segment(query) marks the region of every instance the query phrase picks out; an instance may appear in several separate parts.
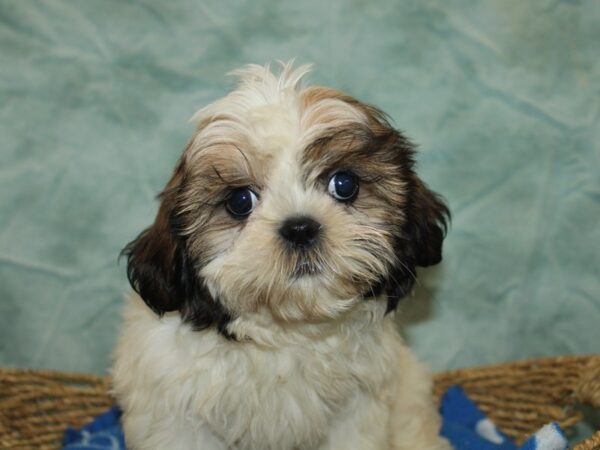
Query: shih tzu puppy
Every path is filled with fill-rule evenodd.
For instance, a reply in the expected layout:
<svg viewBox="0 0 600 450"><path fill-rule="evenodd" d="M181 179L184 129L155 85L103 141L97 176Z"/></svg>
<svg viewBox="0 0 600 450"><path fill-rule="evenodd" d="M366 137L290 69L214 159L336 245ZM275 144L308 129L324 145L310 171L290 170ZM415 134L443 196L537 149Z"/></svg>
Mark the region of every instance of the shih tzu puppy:
<svg viewBox="0 0 600 450"><path fill-rule="evenodd" d="M446 450L451 447L438 435L440 423L430 391L430 377L404 345L393 318L398 301L413 288L416 267L439 263L449 209L414 173L414 148L406 137L391 126L382 112L332 88L303 86L301 80L308 67L294 69L288 63L276 74L267 67L251 65L235 73L240 79L237 89L195 114L198 126L162 194L155 222L126 247L129 278L137 295L126 306L124 328L115 353L114 392L124 411L123 424L129 449L209 450Z"/></svg>

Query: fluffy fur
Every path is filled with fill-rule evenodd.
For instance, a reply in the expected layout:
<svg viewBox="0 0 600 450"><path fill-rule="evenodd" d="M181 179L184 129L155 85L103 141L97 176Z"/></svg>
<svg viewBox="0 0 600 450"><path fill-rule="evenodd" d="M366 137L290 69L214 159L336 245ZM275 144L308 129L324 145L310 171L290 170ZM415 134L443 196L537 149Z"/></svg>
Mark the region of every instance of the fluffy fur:
<svg viewBox="0 0 600 450"><path fill-rule="evenodd" d="M392 318L399 299L413 288L416 267L439 263L448 210L439 197L428 189L413 171L413 148L409 141L389 124L382 112L330 88L301 86L307 67L293 69L288 63L276 75L267 67L249 66L235 73L241 79L236 90L195 114L198 127L161 196L161 204L155 222L126 248L129 278L137 294L127 305L123 332L114 356L114 391L123 408L127 445L133 450L149 449L330 450L408 449L445 450L450 446L438 436L439 421L432 402L428 375L403 345ZM278 233L285 219L308 216L321 226L315 246L294 248ZM327 191L328 179L339 170L354 172L360 183L358 197L350 203L337 202ZM247 218L232 217L224 205L234 189L248 186L258 197L257 206Z"/></svg>

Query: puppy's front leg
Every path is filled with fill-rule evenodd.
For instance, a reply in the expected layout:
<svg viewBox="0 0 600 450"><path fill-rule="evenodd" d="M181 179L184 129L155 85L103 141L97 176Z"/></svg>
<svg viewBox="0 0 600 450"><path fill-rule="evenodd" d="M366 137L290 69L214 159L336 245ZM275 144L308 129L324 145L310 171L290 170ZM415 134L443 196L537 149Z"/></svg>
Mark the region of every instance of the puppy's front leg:
<svg viewBox="0 0 600 450"><path fill-rule="evenodd" d="M400 362L396 379L396 386L395 393L392 399L390 427L391 433L391 450L452 450L450 444L443 438L439 434L441 422L432 394L432 384L430 375L407 348L403 348L400 353Z"/></svg>

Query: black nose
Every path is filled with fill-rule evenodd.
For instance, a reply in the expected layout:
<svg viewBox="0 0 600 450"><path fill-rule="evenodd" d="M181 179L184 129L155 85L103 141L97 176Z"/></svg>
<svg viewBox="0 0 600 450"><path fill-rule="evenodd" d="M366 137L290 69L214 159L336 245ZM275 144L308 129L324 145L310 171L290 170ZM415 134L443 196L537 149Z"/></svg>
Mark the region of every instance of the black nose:
<svg viewBox="0 0 600 450"><path fill-rule="evenodd" d="M287 219L280 228L279 231L280 235L288 242L296 246L303 247L307 247L314 243L321 229L321 224L309 217L302 216Z"/></svg>

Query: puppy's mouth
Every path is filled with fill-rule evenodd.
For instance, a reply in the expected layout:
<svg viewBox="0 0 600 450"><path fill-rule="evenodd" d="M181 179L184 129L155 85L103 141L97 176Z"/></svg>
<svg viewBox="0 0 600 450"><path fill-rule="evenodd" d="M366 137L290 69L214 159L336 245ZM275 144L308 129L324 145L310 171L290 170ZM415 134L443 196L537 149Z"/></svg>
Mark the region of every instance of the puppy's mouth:
<svg viewBox="0 0 600 450"><path fill-rule="evenodd" d="M310 276L315 276L321 273L321 269L313 262L307 260L303 258L303 259L299 260L294 270L293 278L300 278Z"/></svg>

